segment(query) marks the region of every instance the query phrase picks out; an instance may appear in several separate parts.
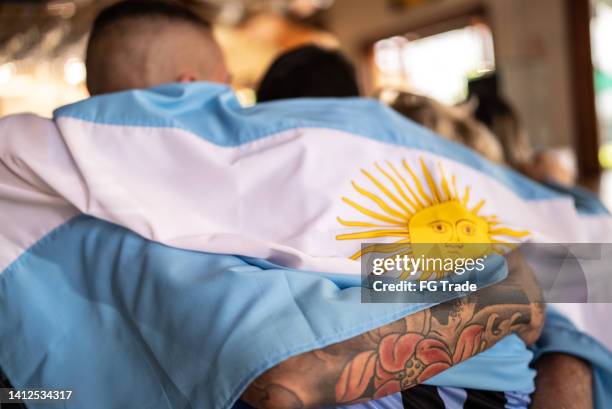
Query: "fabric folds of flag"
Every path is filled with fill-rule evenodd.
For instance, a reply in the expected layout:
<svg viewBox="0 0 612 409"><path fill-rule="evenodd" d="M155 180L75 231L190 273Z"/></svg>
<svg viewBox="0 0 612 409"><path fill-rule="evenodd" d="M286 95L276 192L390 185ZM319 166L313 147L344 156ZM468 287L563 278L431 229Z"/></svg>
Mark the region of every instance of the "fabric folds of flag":
<svg viewBox="0 0 612 409"><path fill-rule="evenodd" d="M483 159L466 148L441 139L373 101L364 99L282 101L243 109L225 86L200 83L105 95L58 109L53 120L23 114L0 120L0 367L15 387L74 388L74 399L67 407L230 408L255 376L291 356L340 341L429 307L425 304L360 304L359 248L362 242L409 243L416 233L406 228L410 220L433 205L451 213L459 208L487 222L482 227L492 246L522 239L545 242L612 242L612 220L596 200L579 207L573 197L545 187ZM428 380L429 385L499 391L530 391L533 387L532 354L516 336L507 337L491 349ZM505 264L491 265L486 286L505 278Z"/></svg>

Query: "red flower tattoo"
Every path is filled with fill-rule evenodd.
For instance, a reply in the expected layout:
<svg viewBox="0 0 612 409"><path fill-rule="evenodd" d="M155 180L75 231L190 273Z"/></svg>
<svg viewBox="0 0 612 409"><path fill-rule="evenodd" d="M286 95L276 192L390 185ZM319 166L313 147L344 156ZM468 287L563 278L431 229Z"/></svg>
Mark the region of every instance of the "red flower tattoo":
<svg viewBox="0 0 612 409"><path fill-rule="evenodd" d="M476 324L471 324L464 328L461 332L452 351L448 345L436 338L427 337L420 333L412 332L402 334L398 333L392 333L383 337L379 343L377 348L359 353L345 366L336 385L335 393L337 402L342 403L356 403L370 395L374 399L412 387L483 350L484 346L482 341L484 326Z"/></svg>

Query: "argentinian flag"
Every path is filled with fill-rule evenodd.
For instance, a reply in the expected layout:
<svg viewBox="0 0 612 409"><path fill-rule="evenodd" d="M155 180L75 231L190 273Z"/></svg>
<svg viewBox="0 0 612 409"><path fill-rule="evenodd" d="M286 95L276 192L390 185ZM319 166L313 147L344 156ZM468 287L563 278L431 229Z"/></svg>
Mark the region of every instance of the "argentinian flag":
<svg viewBox="0 0 612 409"><path fill-rule="evenodd" d="M514 241L555 242L612 242L612 219L596 201L577 207L575 198L541 186L508 169L490 163L468 149L442 139L403 118L373 100L293 100L242 108L230 90L224 86L202 83L99 96L57 110L53 121L26 114L0 120L0 367L16 387L39 387L75 390L67 408L156 407L230 408L256 376L291 356L335 343L431 306L427 304L360 304L360 246L362 242L406 243L440 237L489 243L493 249ZM509 336L489 350L428 380L431 385L529 393L533 389L532 354L516 336ZM492 269L487 286L505 277L505 265ZM432 208L439 217L431 219Z"/></svg>

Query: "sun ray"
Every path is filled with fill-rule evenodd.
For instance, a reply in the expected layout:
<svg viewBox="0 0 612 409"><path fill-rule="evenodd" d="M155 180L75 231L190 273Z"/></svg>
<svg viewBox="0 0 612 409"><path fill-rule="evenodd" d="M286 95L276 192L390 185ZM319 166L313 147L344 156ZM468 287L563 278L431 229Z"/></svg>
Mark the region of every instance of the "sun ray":
<svg viewBox="0 0 612 409"><path fill-rule="evenodd" d="M413 214L417 207L412 200L409 199L400 185L395 178L387 172L377 163L375 165L380 172L391 182L400 196L413 210L408 209L405 205L399 205L405 209L408 214Z"/></svg>
<svg viewBox="0 0 612 409"><path fill-rule="evenodd" d="M486 201L483 199L478 202L476 206L469 210L476 215L478 215L483 206L485 205Z"/></svg>
<svg viewBox="0 0 612 409"><path fill-rule="evenodd" d="M499 228L491 229L490 232L491 235L499 235L517 238L521 238L525 237L529 235L529 231L519 231L508 228L500 227Z"/></svg>
<svg viewBox="0 0 612 409"><path fill-rule="evenodd" d="M371 174L365 170L362 169L362 173L367 177L390 199L397 205L405 211L406 215L412 215L413 211L408 208L404 203ZM378 170L382 172L386 177L390 178L393 183L396 183L389 175L380 168L378 164L375 164Z"/></svg>
<svg viewBox="0 0 612 409"><path fill-rule="evenodd" d="M433 200L429 197L425 191L421 182L413 171L410 167L405 159L401 161L405 168L409 173L412 178L417 190L421 196L425 203L424 207L432 206L434 204Z"/></svg>
<svg viewBox="0 0 612 409"><path fill-rule="evenodd" d="M368 209L360 205L348 198L344 197L343 196L342 200L349 205L358 211L365 215L375 219L396 225L405 226L406 222L402 220L397 220Z"/></svg>
<svg viewBox="0 0 612 409"><path fill-rule="evenodd" d="M452 187L453 185L454 197L457 201L458 200L460 199L460 195L459 190L457 187L456 179L456 175L454 174L452 174L451 179Z"/></svg>
<svg viewBox="0 0 612 409"><path fill-rule="evenodd" d="M391 237L403 237L405 238L410 237L409 233L405 231L404 232L397 230L372 230L368 231L354 233L349 233L335 236L337 240L345 240L364 239L368 238Z"/></svg>
<svg viewBox="0 0 612 409"><path fill-rule="evenodd" d="M425 163L421 157L420 162L421 168L428 186L433 198L434 204L441 203L442 201L440 193L437 188L436 184L432 175Z"/></svg>
<svg viewBox="0 0 612 409"><path fill-rule="evenodd" d="M369 222L359 221L351 221L345 220L339 217L337 217L337 221L341 224L347 227L363 227L374 228L378 227L383 228L406 228L403 226L395 226L379 224Z"/></svg>
<svg viewBox="0 0 612 409"><path fill-rule="evenodd" d="M470 197L470 191L471 189L468 185L465 189L464 194L462 201L463 205L466 206L468 205Z"/></svg>
<svg viewBox="0 0 612 409"><path fill-rule="evenodd" d="M446 176L445 176L443 168L441 163L440 162L439 167L439 168L441 176L441 185L442 191L444 195L443 201L448 201L452 200L452 196Z"/></svg>
<svg viewBox="0 0 612 409"><path fill-rule="evenodd" d="M408 215L404 214L393 208L389 205L381 198L377 195L361 187L354 182L352 182L353 187L361 194L365 196L377 204L381 210L385 211L389 216L394 216L400 219L406 219Z"/></svg>
<svg viewBox="0 0 612 409"><path fill-rule="evenodd" d="M387 163L401 181L405 187L414 199L413 206L414 210L420 210L424 208L425 208L425 206L420 200L418 196L413 190L408 183L404 177L402 176L394 165L387 161ZM409 200L408 197L407 200Z"/></svg>

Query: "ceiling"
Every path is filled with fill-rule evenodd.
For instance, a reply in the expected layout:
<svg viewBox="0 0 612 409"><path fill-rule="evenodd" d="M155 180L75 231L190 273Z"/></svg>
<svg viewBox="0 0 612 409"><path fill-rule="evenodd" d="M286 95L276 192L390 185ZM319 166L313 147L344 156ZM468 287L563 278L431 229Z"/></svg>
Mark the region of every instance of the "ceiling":
<svg viewBox="0 0 612 409"><path fill-rule="evenodd" d="M52 58L62 54L85 38L96 15L103 9L118 0L0 0L0 64L13 60L19 60L40 53ZM301 20L309 20L319 12L333 5L333 0L178 0L208 19L217 23L227 25L236 25L242 22L249 16L266 11L280 13Z"/></svg>

